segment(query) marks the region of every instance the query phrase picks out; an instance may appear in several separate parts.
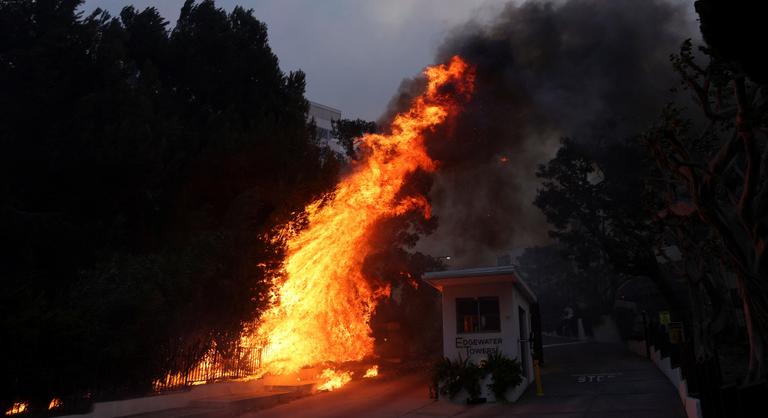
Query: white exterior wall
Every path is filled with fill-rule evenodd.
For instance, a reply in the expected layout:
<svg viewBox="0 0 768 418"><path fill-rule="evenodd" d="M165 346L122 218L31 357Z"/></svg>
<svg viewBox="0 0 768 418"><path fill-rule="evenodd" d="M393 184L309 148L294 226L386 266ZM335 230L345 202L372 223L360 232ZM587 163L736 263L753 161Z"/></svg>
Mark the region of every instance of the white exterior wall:
<svg viewBox="0 0 768 418"><path fill-rule="evenodd" d="M479 347L485 348L498 347L507 357L516 358L526 363L528 375L518 387L510 391L506 398L510 401L516 400L533 380L533 365L530 349L526 359L520 359L520 340L518 307L522 307L526 312L527 330L531 330L530 316L531 312L530 303L517 291L512 283L478 283L469 284L445 286L442 293L443 311L443 338L444 356L452 359L467 358L467 348L457 348L457 337L474 340L502 338L501 344L484 344ZM456 298L499 297L499 304L501 328L501 333L457 333L456 314ZM483 391L482 396L491 401L495 401L494 395L487 387L487 381L481 384ZM469 356L472 362L478 364L486 358L486 354L473 354ZM522 337L527 340L528 335ZM463 402L465 399L456 399Z"/></svg>
<svg viewBox="0 0 768 418"><path fill-rule="evenodd" d="M332 129L332 121L337 120L341 118L341 111L321 104L310 101L310 106L308 114L309 118L314 120L317 127L326 131L330 136L330 132ZM329 135L324 139L330 139ZM322 134L321 137L325 137Z"/></svg>

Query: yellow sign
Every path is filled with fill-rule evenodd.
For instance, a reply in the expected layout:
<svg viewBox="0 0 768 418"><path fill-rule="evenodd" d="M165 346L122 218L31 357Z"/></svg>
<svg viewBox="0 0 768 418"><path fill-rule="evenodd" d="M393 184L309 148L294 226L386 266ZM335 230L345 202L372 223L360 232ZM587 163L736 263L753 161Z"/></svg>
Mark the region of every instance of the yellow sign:
<svg viewBox="0 0 768 418"><path fill-rule="evenodd" d="M659 319L661 324L666 326L667 325L671 322L671 318L670 313L669 311L659 311Z"/></svg>

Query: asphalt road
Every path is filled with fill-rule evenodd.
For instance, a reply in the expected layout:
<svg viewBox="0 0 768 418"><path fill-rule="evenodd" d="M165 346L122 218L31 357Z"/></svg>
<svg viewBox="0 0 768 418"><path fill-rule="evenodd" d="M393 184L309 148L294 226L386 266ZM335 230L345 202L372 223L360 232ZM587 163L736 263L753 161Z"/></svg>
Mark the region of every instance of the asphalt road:
<svg viewBox="0 0 768 418"><path fill-rule="evenodd" d="M535 396L533 385L519 401L513 404L489 404L470 406L429 399L426 370L394 378L385 376L371 380L356 381L334 392L322 393L269 409L249 414L243 417L303 417L314 418L349 417L460 417L601 418L681 418L685 416L680 401L674 388L653 364L628 352L623 345L592 343L571 344L560 342L545 349L546 366L543 373L544 397Z"/></svg>
<svg viewBox="0 0 768 418"><path fill-rule="evenodd" d="M436 403L429 398L428 387L428 377L426 373L414 373L401 377L384 377L354 381L342 388L332 392L324 392L271 408L242 416L245 417L262 418L271 417L306 417L319 418L342 417L395 417L408 416L415 411Z"/></svg>
<svg viewBox="0 0 768 418"><path fill-rule="evenodd" d="M545 396L537 397L532 386L518 402L510 405L490 404L458 414L462 417L522 417L539 418L684 418L685 414L675 388L651 362L628 352L623 345L598 343L572 344L545 346L545 366L542 378Z"/></svg>

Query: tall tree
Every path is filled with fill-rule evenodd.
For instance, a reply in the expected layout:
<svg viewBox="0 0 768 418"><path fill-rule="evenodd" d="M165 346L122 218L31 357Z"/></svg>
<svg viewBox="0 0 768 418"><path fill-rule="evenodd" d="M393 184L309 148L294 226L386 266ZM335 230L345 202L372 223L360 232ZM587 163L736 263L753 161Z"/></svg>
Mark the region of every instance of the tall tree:
<svg viewBox="0 0 768 418"><path fill-rule="evenodd" d="M226 351L236 344L243 324L257 317L267 302L271 271L279 267L282 250L261 237L311 200L332 188L340 166L332 151L317 144L307 123L308 102L304 99L304 73L283 73L268 43L267 28L250 11L237 7L229 14L210 1L186 1L173 30L153 7L140 11L128 6L115 18L100 9L85 17L78 10L81 0L0 2L0 161L0 231L3 286L0 295L0 330L8 353L0 361L0 405L19 396L44 409L51 397L90 393L100 399L147 392L155 378L189 369L209 349Z"/></svg>
<svg viewBox="0 0 768 418"><path fill-rule="evenodd" d="M764 75L758 68L736 60L744 51L740 44L734 59L716 49L700 48L708 64L702 66L696 59L689 39L683 45L679 54L672 56L673 66L680 75L683 87L693 93L701 112L695 119L687 117L681 109L669 106L659 124L647 134L646 141L660 168L670 183L667 195L668 210L682 217L696 217L715 231L720 240L730 266L737 273L740 294L747 325L750 349L747 383L765 378L768 337L768 266L765 255L768 232L768 125L768 102ZM716 21L717 17L705 14L702 18L702 29ZM759 71L753 78L748 71ZM704 119L703 127L695 122ZM753 39L741 39L748 44Z"/></svg>
<svg viewBox="0 0 768 418"><path fill-rule="evenodd" d="M533 204L541 208L552 228L550 235L564 245L564 249L574 258L581 270L592 273L585 279L593 281L604 309L609 309L613 304L616 288L631 276L642 276L654 281L670 305L679 308L683 307L684 299L680 296L684 289L669 279L659 267L656 256L655 234L644 201L646 195L653 191L647 190L643 179L647 174L641 148L632 141L623 142L583 144L565 138L555 157L545 165L541 165L536 175L544 181Z"/></svg>

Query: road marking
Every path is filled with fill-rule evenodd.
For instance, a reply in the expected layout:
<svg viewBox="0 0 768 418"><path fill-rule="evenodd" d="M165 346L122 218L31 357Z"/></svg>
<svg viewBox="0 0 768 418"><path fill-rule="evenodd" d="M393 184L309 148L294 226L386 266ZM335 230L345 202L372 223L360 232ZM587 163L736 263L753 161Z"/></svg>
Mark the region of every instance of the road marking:
<svg viewBox="0 0 768 418"><path fill-rule="evenodd" d="M560 343L544 345L541 347L546 348L560 346L571 345L578 344L582 344L588 342L586 341L574 341L576 342Z"/></svg>
<svg viewBox="0 0 768 418"><path fill-rule="evenodd" d="M604 373L582 374L572 374L571 376L577 377L577 383L585 383L602 382L608 379L611 379L622 374L623 373Z"/></svg>
<svg viewBox="0 0 768 418"><path fill-rule="evenodd" d="M607 373L589 373L573 374L570 376L576 376L587 375L587 374L595 376L601 375L602 376L612 376L623 375L623 373L619 372L611 372Z"/></svg>

